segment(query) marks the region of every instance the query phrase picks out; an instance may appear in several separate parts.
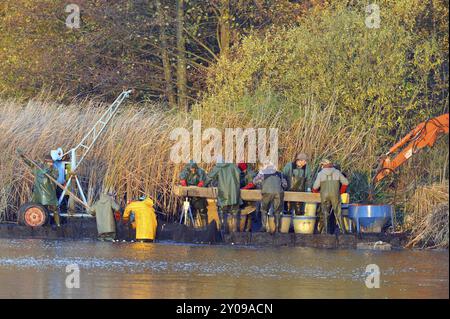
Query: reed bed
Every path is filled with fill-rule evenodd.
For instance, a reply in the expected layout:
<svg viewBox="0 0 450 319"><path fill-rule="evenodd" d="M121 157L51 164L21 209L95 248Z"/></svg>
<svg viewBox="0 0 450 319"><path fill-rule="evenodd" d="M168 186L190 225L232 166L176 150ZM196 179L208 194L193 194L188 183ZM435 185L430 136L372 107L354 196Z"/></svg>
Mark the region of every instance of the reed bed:
<svg viewBox="0 0 450 319"><path fill-rule="evenodd" d="M407 213L404 224L404 228L411 232L411 239L406 247L435 248L448 248L449 232L449 204L449 186L448 181L443 183L436 183L431 185L421 186L417 188L407 203L405 209Z"/></svg>

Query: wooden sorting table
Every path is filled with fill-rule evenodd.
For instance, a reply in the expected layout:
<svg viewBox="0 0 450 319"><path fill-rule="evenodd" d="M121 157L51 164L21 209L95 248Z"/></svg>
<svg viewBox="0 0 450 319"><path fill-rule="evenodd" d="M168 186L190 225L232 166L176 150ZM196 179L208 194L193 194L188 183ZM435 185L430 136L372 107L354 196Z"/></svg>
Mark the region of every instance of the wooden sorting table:
<svg viewBox="0 0 450 319"><path fill-rule="evenodd" d="M173 187L173 191L176 196L185 197L195 197L206 198L208 202L208 224L214 219L218 225L220 225L217 209L216 201L217 197L217 188L215 187L181 186L177 185ZM284 201L291 202L319 203L321 202L319 193L303 192L294 192L286 191L284 194ZM262 199L260 190L253 189L251 190L240 190L241 199L245 201L256 202ZM248 213L254 211L254 209L247 212Z"/></svg>

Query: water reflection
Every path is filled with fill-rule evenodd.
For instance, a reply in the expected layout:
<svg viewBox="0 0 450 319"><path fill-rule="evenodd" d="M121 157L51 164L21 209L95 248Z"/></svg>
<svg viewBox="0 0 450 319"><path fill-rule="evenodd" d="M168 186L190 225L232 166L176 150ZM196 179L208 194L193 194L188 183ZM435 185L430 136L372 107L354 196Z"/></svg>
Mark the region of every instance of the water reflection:
<svg viewBox="0 0 450 319"><path fill-rule="evenodd" d="M448 298L448 251L392 251L320 250L305 248L253 248L245 247L134 243L111 243L88 241L2 240L0 242L0 298L319 298ZM365 266L375 263L381 268L381 288L368 290L365 285ZM69 289L65 287L66 265L79 264L81 289Z"/></svg>

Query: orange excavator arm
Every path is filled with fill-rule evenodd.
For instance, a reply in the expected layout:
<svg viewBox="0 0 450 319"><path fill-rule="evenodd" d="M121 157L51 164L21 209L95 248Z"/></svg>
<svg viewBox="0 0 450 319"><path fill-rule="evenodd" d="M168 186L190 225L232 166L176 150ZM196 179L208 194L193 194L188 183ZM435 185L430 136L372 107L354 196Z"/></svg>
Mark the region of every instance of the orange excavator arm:
<svg viewBox="0 0 450 319"><path fill-rule="evenodd" d="M379 166L376 174L374 178L374 185L380 181L409 159L411 157L423 148L427 146L432 147L440 136L449 133L449 114L447 113L440 116L433 118L421 123L398 142L389 150L389 152L379 158ZM395 152L399 152L395 156L391 157Z"/></svg>

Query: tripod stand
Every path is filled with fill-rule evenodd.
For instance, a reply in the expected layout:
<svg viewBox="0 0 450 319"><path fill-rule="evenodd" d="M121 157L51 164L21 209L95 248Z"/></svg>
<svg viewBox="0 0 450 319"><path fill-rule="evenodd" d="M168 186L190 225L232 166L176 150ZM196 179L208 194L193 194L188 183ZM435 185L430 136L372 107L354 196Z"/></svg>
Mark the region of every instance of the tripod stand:
<svg viewBox="0 0 450 319"><path fill-rule="evenodd" d="M185 224L183 225L189 226L189 220L192 226L193 225L195 224L194 220L190 203L188 198L187 196L184 202L183 201L183 205L182 212L180 218L180 224Z"/></svg>

